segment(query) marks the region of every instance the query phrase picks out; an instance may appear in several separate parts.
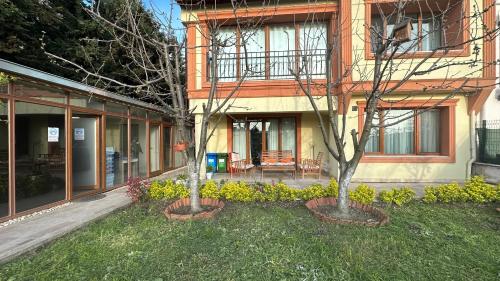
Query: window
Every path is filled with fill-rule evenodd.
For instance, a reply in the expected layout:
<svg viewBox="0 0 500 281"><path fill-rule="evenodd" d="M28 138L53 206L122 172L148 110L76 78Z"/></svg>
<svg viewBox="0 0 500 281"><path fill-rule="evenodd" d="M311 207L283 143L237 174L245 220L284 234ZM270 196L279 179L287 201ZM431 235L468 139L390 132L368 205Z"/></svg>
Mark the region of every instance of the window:
<svg viewBox="0 0 500 281"><path fill-rule="evenodd" d="M412 29L409 42L405 42L400 45L397 52L402 53L408 53L429 52L445 46L447 51L456 51L449 54L454 56L463 52L468 48L465 42L467 35L464 23L470 13L470 6L466 5L467 1L461 0L436 0L426 2L424 6L420 1L410 1L404 4L404 10L401 16L405 19L411 20ZM398 1L380 1L376 3L367 3L365 7L368 15L372 15L366 18L366 26L371 26L370 30L366 35L366 54L369 59L371 53L375 52L377 43L390 37L395 24L399 22L396 18Z"/></svg>
<svg viewBox="0 0 500 281"><path fill-rule="evenodd" d="M75 106L100 110L103 110L104 106L104 104L103 100L96 98L92 96L85 96L73 95L74 94L70 95L70 105Z"/></svg>
<svg viewBox="0 0 500 281"><path fill-rule="evenodd" d="M150 151L150 171L152 172L156 172L160 170L160 126L158 125L151 125L150 128L150 143L149 147Z"/></svg>
<svg viewBox="0 0 500 281"><path fill-rule="evenodd" d="M144 121L140 120L131 119L131 160L130 158L132 174L131 177L135 178L138 177L145 178L147 174L146 149L146 125Z"/></svg>
<svg viewBox="0 0 500 281"><path fill-rule="evenodd" d="M163 160L164 170L166 170L172 168L172 159L171 161L172 155L172 143L171 139L172 135L172 128L170 127L164 127L163 140L163 147L164 145L163 154Z"/></svg>
<svg viewBox="0 0 500 281"><path fill-rule="evenodd" d="M377 127L372 129L369 139L365 147L365 153L370 154L401 155L432 154L438 154L442 153L441 148L440 129L442 110L438 109L431 109L419 111L415 109L392 109L378 111L373 120L373 125L382 125L382 128Z"/></svg>
<svg viewBox="0 0 500 281"><path fill-rule="evenodd" d="M59 103L66 103L67 99L67 96L64 91L50 86L44 85L28 82L22 81L24 82L15 82L14 94L17 95L30 98L42 100Z"/></svg>
<svg viewBox="0 0 500 281"><path fill-rule="evenodd" d="M294 24L274 24L252 29L243 29L238 33L234 27L226 27L219 29L218 36L219 51L216 70L219 80L224 82L234 81L244 73L248 63L248 69L246 80L279 79L293 79L290 69L296 69L307 60L307 72L315 79L325 78L326 66L326 52L328 32L327 25L323 22L316 23ZM214 63L213 58L209 56L208 63ZM246 48L242 47L245 41Z"/></svg>

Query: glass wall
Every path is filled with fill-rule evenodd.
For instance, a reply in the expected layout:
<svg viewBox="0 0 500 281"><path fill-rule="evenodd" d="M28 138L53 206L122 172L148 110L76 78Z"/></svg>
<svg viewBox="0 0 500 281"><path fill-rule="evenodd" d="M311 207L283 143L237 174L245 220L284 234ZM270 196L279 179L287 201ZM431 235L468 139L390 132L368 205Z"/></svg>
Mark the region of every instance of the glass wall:
<svg viewBox="0 0 500 281"><path fill-rule="evenodd" d="M67 99L67 95L65 94L63 90L56 89L56 88L24 81L20 82L15 82L14 93L15 95L19 95L25 97L33 98L47 101L59 103L66 103Z"/></svg>
<svg viewBox="0 0 500 281"><path fill-rule="evenodd" d="M131 122L131 163L132 173L131 177L144 177L147 175L146 156L146 126L145 121L141 120L136 120L132 119Z"/></svg>
<svg viewBox="0 0 500 281"><path fill-rule="evenodd" d="M24 102L16 102L15 107L15 128L16 184L16 212L20 212L65 199L65 170L66 172L65 153L66 148L65 141L65 110L61 108L49 106L33 104Z"/></svg>
<svg viewBox="0 0 500 281"><path fill-rule="evenodd" d="M126 182L128 175L128 131L127 118L116 117L112 116L107 116L106 119L106 188L109 189L114 186L120 185Z"/></svg>
<svg viewBox="0 0 500 281"><path fill-rule="evenodd" d="M0 99L0 164L0 218L9 215L9 169L8 146L9 139L8 124L8 105L6 100Z"/></svg>
<svg viewBox="0 0 500 281"><path fill-rule="evenodd" d="M90 96L85 96L71 95L70 98L70 105L77 106L85 108L89 108L99 110L103 110L104 108L104 104L103 100Z"/></svg>
<svg viewBox="0 0 500 281"><path fill-rule="evenodd" d="M163 161L164 169L167 169L172 168L171 165L172 146L171 141L171 135L172 137L171 131L171 127L164 127L163 142L164 149L163 152Z"/></svg>
<svg viewBox="0 0 500 281"><path fill-rule="evenodd" d="M160 126L158 125L151 125L150 128L150 147L149 145L150 151L150 170L151 172L155 172L160 170Z"/></svg>

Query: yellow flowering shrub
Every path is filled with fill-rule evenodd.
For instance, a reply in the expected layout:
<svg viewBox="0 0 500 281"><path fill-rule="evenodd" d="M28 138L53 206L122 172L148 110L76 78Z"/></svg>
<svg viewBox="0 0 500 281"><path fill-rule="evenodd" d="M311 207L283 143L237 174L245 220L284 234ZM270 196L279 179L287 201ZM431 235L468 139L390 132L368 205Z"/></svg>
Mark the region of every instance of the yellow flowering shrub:
<svg viewBox="0 0 500 281"><path fill-rule="evenodd" d="M254 196L255 190L250 186L244 182L226 182L220 190L220 196L230 201L249 202L254 202Z"/></svg>
<svg viewBox="0 0 500 281"><path fill-rule="evenodd" d="M200 194L202 198L208 198L219 199L220 197L220 193L216 182L212 180L208 180L201 188L200 190Z"/></svg>
<svg viewBox="0 0 500 281"><path fill-rule="evenodd" d="M351 201L360 202L358 203L365 204L371 204L375 200L375 196L376 192L374 188L369 186L365 184L361 184L353 191L349 191L349 197Z"/></svg>
<svg viewBox="0 0 500 281"><path fill-rule="evenodd" d="M408 187L404 187L400 189L395 188L388 190L381 191L379 195L379 199L383 202L390 204L395 204L399 206L401 206L410 202L415 199L415 191L412 189Z"/></svg>
<svg viewBox="0 0 500 281"><path fill-rule="evenodd" d="M464 186L464 190L467 194L470 201L477 203L485 203L495 201L497 196L497 190L494 186L489 184L485 182L483 177L479 176L475 176L466 182Z"/></svg>

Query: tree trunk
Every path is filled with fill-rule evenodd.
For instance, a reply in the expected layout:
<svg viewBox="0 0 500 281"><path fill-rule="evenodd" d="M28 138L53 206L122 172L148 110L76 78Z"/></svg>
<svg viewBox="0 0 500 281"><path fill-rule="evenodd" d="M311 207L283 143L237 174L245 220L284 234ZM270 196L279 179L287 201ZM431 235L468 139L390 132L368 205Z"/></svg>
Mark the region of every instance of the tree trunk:
<svg viewBox="0 0 500 281"><path fill-rule="evenodd" d="M345 163L339 163L340 168L339 181L339 193L337 203L337 207L340 213L347 215L349 210L348 204L349 200L348 188L355 170L356 169Z"/></svg>
<svg viewBox="0 0 500 281"><path fill-rule="evenodd" d="M200 173L199 165L195 164L197 163L194 159L190 159L188 162L189 183L190 191L191 212L194 213L200 212L203 209L201 209L199 193L199 185L198 185Z"/></svg>

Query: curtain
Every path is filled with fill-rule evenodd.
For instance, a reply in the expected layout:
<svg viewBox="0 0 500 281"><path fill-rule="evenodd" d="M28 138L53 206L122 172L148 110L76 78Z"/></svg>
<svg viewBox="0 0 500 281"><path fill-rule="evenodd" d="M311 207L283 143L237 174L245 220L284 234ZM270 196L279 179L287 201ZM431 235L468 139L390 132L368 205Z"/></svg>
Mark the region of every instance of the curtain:
<svg viewBox="0 0 500 281"><path fill-rule="evenodd" d="M295 158L296 150L296 132L295 134L296 127L295 122L295 118L283 118L282 120L281 118L282 144L282 149L285 150L292 150L292 154Z"/></svg>
<svg viewBox="0 0 500 281"><path fill-rule="evenodd" d="M237 153L238 153L240 159L246 159L246 137L245 122L241 121L236 121L234 122L233 123L233 147L232 152Z"/></svg>
<svg viewBox="0 0 500 281"><path fill-rule="evenodd" d="M295 67L295 26L286 26L274 25L270 27L270 66L270 79L286 79L293 78L290 74L289 69Z"/></svg>
<svg viewBox="0 0 500 281"><path fill-rule="evenodd" d="M439 17L432 17L430 18L424 18L422 22L422 33L423 37L422 42L422 51L431 51L441 46L441 36L442 32L441 27L441 21Z"/></svg>
<svg viewBox="0 0 500 281"><path fill-rule="evenodd" d="M219 51L217 63L217 74L220 82L234 81L236 80L237 70L236 57L236 32L234 28L220 28L218 36L218 43Z"/></svg>
<svg viewBox="0 0 500 281"><path fill-rule="evenodd" d="M414 116L391 126L385 127L384 132L384 154L410 154L414 153ZM412 115L414 111L410 110L391 110L389 111L384 111L384 123L385 125L394 123L399 121Z"/></svg>
<svg viewBox="0 0 500 281"><path fill-rule="evenodd" d="M241 41L240 54L241 60L240 67L242 76L246 68L246 62L248 62L248 67L247 80L265 79L265 33L263 28L259 28L257 29L247 29L242 31L241 36ZM245 49L243 45L247 46L246 47L246 56L248 56L248 60L245 60Z"/></svg>
<svg viewBox="0 0 500 281"><path fill-rule="evenodd" d="M273 150L277 150L279 149L278 142L278 132L279 134L278 125L278 119L272 119L270 120L265 122L266 126L266 147L267 151Z"/></svg>
<svg viewBox="0 0 500 281"><path fill-rule="evenodd" d="M440 113L438 109L422 112L420 115L420 148L420 152L429 153L435 153L439 152L439 145L440 117Z"/></svg>
<svg viewBox="0 0 500 281"><path fill-rule="evenodd" d="M323 23L307 23L300 26L300 38L299 42L301 53L300 60L300 68L307 62L307 73L313 78L325 78L326 66L327 25ZM303 76L305 76L305 70L303 70Z"/></svg>
<svg viewBox="0 0 500 281"><path fill-rule="evenodd" d="M380 129L376 127L371 129L370 135L365 147L365 152L380 152L379 145L379 139ZM380 125L380 121L378 112L376 112L372 122L373 125ZM365 114L365 121L366 119L366 112Z"/></svg>

